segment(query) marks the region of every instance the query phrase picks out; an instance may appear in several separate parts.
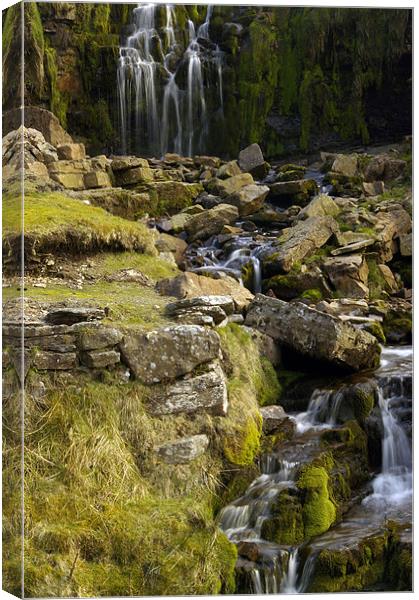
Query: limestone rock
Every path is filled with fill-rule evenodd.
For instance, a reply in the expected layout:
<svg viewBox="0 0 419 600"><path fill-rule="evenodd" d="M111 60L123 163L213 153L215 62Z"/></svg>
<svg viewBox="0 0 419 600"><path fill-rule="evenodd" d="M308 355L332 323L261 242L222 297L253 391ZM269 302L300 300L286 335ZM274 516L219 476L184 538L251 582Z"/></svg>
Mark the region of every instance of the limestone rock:
<svg viewBox="0 0 419 600"><path fill-rule="evenodd" d="M141 166L137 166L129 169L123 170L118 170L115 172L116 184L121 187L135 185L142 183L147 183L153 181L154 179L153 171L148 167Z"/></svg>
<svg viewBox="0 0 419 600"><path fill-rule="evenodd" d="M245 186L238 191L232 194L225 199L226 203L234 205L238 208L240 216L248 216L259 210L262 206L269 191L269 187L255 184L251 184L246 186Z"/></svg>
<svg viewBox="0 0 419 600"><path fill-rule="evenodd" d="M46 351L38 350L32 358L31 365L37 369L42 370L70 370L76 368L78 364L77 355L72 352L65 353Z"/></svg>
<svg viewBox="0 0 419 600"><path fill-rule="evenodd" d="M156 415L186 413L194 413L198 411L203 410L213 415L224 416L227 412L228 402L226 381L223 371L217 362L208 372L198 375L178 380L172 384L164 386L155 386L152 390L150 401L147 407L151 414Z"/></svg>
<svg viewBox="0 0 419 600"><path fill-rule="evenodd" d="M300 221L294 226L283 231L282 235L270 254L262 259L264 276L274 275L283 272L289 272L295 263L302 260L314 253L316 249L321 248L338 229L336 221L330 216L324 217L311 217L304 221Z"/></svg>
<svg viewBox="0 0 419 600"><path fill-rule="evenodd" d="M241 170L236 160L228 162L220 167L219 168L216 173L216 177L220 179L226 179L233 176L241 174Z"/></svg>
<svg viewBox="0 0 419 600"><path fill-rule="evenodd" d="M260 147L257 143L254 143L240 151L238 161L240 169L245 172L252 173L250 174L258 179L263 178L267 173L268 169Z"/></svg>
<svg viewBox="0 0 419 600"><path fill-rule="evenodd" d="M221 161L219 157L211 156L200 155L198 156L194 156L194 161L195 165L200 166L208 167L217 168L220 166Z"/></svg>
<svg viewBox="0 0 419 600"><path fill-rule="evenodd" d="M283 300L290 300L299 297L305 292L310 290L314 290L320 294L320 297L331 297L332 292L325 279L321 271L318 267L310 267L310 269L297 273L293 272L285 275L277 275L268 279L263 281L263 289L265 293L271 290L274 292L275 296Z"/></svg>
<svg viewBox="0 0 419 600"><path fill-rule="evenodd" d="M301 180L296 180L284 182L277 182L270 185L270 192L269 196L274 202L277 198L279 201L284 200L291 201L295 204L302 206L305 206L309 201L310 197L316 194L319 189L315 180L305 179L299 179Z"/></svg>
<svg viewBox="0 0 419 600"><path fill-rule="evenodd" d="M285 412L282 406L278 405L274 405L270 406L262 407L258 410L262 416L263 422L263 432L268 435L269 435L281 430L286 423L287 427L292 423L292 421ZM295 422L294 427L295 429Z"/></svg>
<svg viewBox="0 0 419 600"><path fill-rule="evenodd" d="M178 298L191 298L203 296L223 296L228 295L233 299L236 309L241 311L250 303L253 298L253 294L246 288L242 286L233 278L226 276L219 279L215 279L189 272L186 272L176 277L162 280L158 282L156 288L161 294Z"/></svg>
<svg viewBox="0 0 419 600"><path fill-rule="evenodd" d="M173 380L192 371L198 365L207 363L218 357L220 342L218 335L213 331L200 326L192 325L175 325L148 332L127 332L119 346L124 360L136 377L146 384L150 384Z"/></svg>
<svg viewBox="0 0 419 600"><path fill-rule="evenodd" d="M374 157L367 166L365 170L365 180L368 182L373 182L378 180L389 181L394 179L403 174L406 167L406 161L394 158L386 154L382 154Z"/></svg>
<svg viewBox="0 0 419 600"><path fill-rule="evenodd" d="M116 364L120 362L120 353L114 350L93 350L82 353L82 362L90 368L105 368Z"/></svg>
<svg viewBox="0 0 419 600"><path fill-rule="evenodd" d="M57 117L51 112L45 109L33 106L25 106L25 127L32 128L42 133L46 141L53 146L56 147L61 144L73 143L71 136L62 128ZM21 126L22 116L20 108L5 111L3 118L4 125L3 135L13 130L17 130Z"/></svg>
<svg viewBox="0 0 419 600"><path fill-rule="evenodd" d="M282 346L318 364L348 371L358 371L378 367L380 354L380 347L377 341L373 336L346 323L328 314L320 312L301 303L288 303L258 294L248 309L245 324L269 334Z"/></svg>
<svg viewBox="0 0 419 600"><path fill-rule="evenodd" d="M368 298L369 294L368 281L368 277L369 271L367 263L364 257L359 254L325 259L323 263L324 268L331 282L337 291L343 296L349 298Z"/></svg>
<svg viewBox="0 0 419 600"><path fill-rule="evenodd" d="M83 143L69 143L65 144L57 145L57 152L59 160L77 160L86 158L86 154L85 147Z"/></svg>
<svg viewBox="0 0 419 600"><path fill-rule="evenodd" d="M215 207L192 217L185 223L185 230L189 237L190 241L203 240L219 233L225 224L231 224L239 217L239 212L237 208L228 204L220 204Z"/></svg>
<svg viewBox="0 0 419 600"><path fill-rule="evenodd" d="M183 263L185 256L185 252L187 248L187 243L183 240L181 238L164 233L161 233L155 243L156 248L161 252L171 252L174 256L177 265L179 266Z"/></svg>
<svg viewBox="0 0 419 600"><path fill-rule="evenodd" d="M228 315L233 313L234 309L234 303L232 298L228 296L220 296L212 295L210 296L202 296L190 298L186 298L173 303L169 303L166 307L167 314L172 315L176 314L180 310L186 310L192 308L197 308L206 307L210 308L215 307L219 307Z"/></svg>
<svg viewBox="0 0 419 600"><path fill-rule="evenodd" d="M114 346L122 340L123 335L118 329L110 327L102 326L101 325L96 327L87 327L82 330L79 335L79 345L81 349L85 351L94 350L98 350Z"/></svg>
<svg viewBox="0 0 419 600"><path fill-rule="evenodd" d="M386 289L391 293L397 292L400 286L396 282L394 275L390 268L384 264L379 264L378 267L384 279Z"/></svg>
<svg viewBox="0 0 419 600"><path fill-rule="evenodd" d="M103 319L105 316L105 312L102 308L82 307L66 307L62 308L54 308L49 311L45 317L45 322L51 325L72 325L81 322L86 322Z"/></svg>
<svg viewBox="0 0 419 600"><path fill-rule="evenodd" d="M320 194L311 200L309 204L301 210L298 216L298 219L306 219L311 217L322 216L328 216L336 217L340 213L340 209L331 197L326 194Z"/></svg>
<svg viewBox="0 0 419 600"><path fill-rule="evenodd" d="M375 244L375 240L371 238L365 238L358 241L350 243L335 249L331 251L332 256L336 256L349 253L353 253L366 248Z"/></svg>
<svg viewBox="0 0 419 600"><path fill-rule="evenodd" d="M343 175L347 177L353 177L357 175L358 169L358 160L356 155L337 154L332 165L331 171L338 174Z"/></svg>
<svg viewBox="0 0 419 600"><path fill-rule="evenodd" d="M215 178L209 181L206 185L207 190L212 194L224 198L238 191L243 187L254 183L253 177L248 173L242 173L226 179L221 179Z"/></svg>
<svg viewBox="0 0 419 600"><path fill-rule="evenodd" d="M111 163L111 167L114 172L125 171L137 167L149 168L149 164L147 159L134 156L119 156L113 159Z"/></svg>
<svg viewBox="0 0 419 600"><path fill-rule="evenodd" d="M163 445L157 448L156 451L160 458L165 462L171 464L182 464L187 463L201 456L207 450L209 443L208 435L202 434L200 435L195 435L188 438L183 438L177 441Z"/></svg>
<svg viewBox="0 0 419 600"><path fill-rule="evenodd" d="M103 171L92 171L84 175L84 185L86 189L107 188L111 187L112 183L109 176L107 172Z"/></svg>
<svg viewBox="0 0 419 600"><path fill-rule="evenodd" d="M407 257L412 256L412 235L411 233L409 234L402 234L399 236L400 252L401 255Z"/></svg>

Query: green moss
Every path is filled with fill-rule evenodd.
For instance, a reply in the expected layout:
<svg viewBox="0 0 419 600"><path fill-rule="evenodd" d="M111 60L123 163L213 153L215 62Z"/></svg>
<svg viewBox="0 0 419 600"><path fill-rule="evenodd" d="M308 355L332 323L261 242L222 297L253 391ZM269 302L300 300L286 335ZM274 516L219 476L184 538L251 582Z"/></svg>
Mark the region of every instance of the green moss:
<svg viewBox="0 0 419 600"><path fill-rule="evenodd" d="M302 466L297 482L297 486L304 494L303 512L304 530L305 537L309 538L322 533L328 530L335 520L336 516L336 508L329 496L328 483L329 477L325 468L311 465Z"/></svg>
<svg viewBox="0 0 419 600"><path fill-rule="evenodd" d="M322 292L318 289L308 289L302 293L301 297L316 302L322 300L323 296Z"/></svg>
<svg viewBox="0 0 419 600"><path fill-rule="evenodd" d="M302 514L302 508L298 497L289 490L282 490L279 494L272 509L270 517L263 522L261 534L264 539L279 544L293 546L300 544L304 541L304 526Z"/></svg>
<svg viewBox="0 0 419 600"><path fill-rule="evenodd" d="M382 324L378 322L375 322L368 324L365 329L375 337L380 343L384 344L386 343L386 339Z"/></svg>
<svg viewBox="0 0 419 600"><path fill-rule="evenodd" d="M373 259L367 259L368 271L369 269L368 278L368 285L370 292L369 296L371 300L383 298L383 292L387 286L385 279L375 260Z"/></svg>
<svg viewBox="0 0 419 600"><path fill-rule="evenodd" d="M67 128L67 112L69 101L58 89L58 71L56 50L47 43L45 49L44 60L49 86L49 95L50 109L57 117L64 128Z"/></svg>
<svg viewBox="0 0 419 600"><path fill-rule="evenodd" d="M261 355L260 360L260 368L255 376L255 383L257 400L260 406L265 406L278 403L282 392L282 387L278 380L278 377L276 372L270 361Z"/></svg>
<svg viewBox="0 0 419 600"><path fill-rule="evenodd" d="M25 231L25 253L30 254L52 251L56 253L86 253L104 249L123 250L133 250L150 254L156 254L152 232L143 224L129 221L111 215L101 208L93 207L59 193L40 193L26 191L24 211ZM3 202L3 215L7 226L3 232L3 242L5 248L20 248L20 233L21 223L16 208L20 200L18 196L11 194L5 194Z"/></svg>
<svg viewBox="0 0 419 600"><path fill-rule="evenodd" d="M252 464L259 451L262 426L262 417L257 413L244 418L241 424L237 424L233 435L224 437L223 448L224 454L228 461L233 464L242 466ZM233 380L229 382L228 391L230 397L239 397L243 392L243 385L241 381L237 380Z"/></svg>

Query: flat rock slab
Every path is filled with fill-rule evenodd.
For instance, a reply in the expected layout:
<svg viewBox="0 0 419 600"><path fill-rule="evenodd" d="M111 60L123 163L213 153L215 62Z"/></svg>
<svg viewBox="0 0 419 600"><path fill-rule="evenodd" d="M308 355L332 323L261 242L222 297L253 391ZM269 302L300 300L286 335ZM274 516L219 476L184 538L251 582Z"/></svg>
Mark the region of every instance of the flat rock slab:
<svg viewBox="0 0 419 600"><path fill-rule="evenodd" d="M353 253L366 248L375 244L375 240L371 238L370 239L366 239L349 244L335 249L331 251L331 255L336 256L349 253Z"/></svg>
<svg viewBox="0 0 419 600"><path fill-rule="evenodd" d="M51 325L72 325L76 323L93 321L102 319L106 317L104 309L99 308L81 307L76 308L63 308L50 310L45 317L45 322Z"/></svg>
<svg viewBox="0 0 419 600"><path fill-rule="evenodd" d="M213 415L222 416L226 415L228 406L227 388L224 374L219 364L216 364L211 370L204 374L179 380L170 385L164 386L157 386L153 391L148 407L149 412L154 415L186 413L194 413L200 410L204 410Z"/></svg>
<svg viewBox="0 0 419 600"><path fill-rule="evenodd" d="M377 340L370 334L354 327L333 316L320 312L301 303L289 303L258 294L248 309L245 324L268 334L285 348L289 348L297 354L311 359L317 363L329 365L338 369L354 372L378 367L380 356L380 346Z"/></svg>
<svg viewBox="0 0 419 600"><path fill-rule="evenodd" d="M204 454L209 444L209 439L204 433L187 438L183 438L177 441L163 445L157 448L156 451L159 457L169 464L182 464L187 463Z"/></svg>
<svg viewBox="0 0 419 600"><path fill-rule="evenodd" d="M226 314L232 314L234 311L234 303L232 298L228 296L216 295L200 296L192 298L187 298L173 303L169 303L166 307L166 312L169 314L176 314L178 311L197 307L221 307Z"/></svg>
<svg viewBox="0 0 419 600"><path fill-rule="evenodd" d="M191 372L196 367L201 364L207 363L217 358L220 350L220 340L218 334L211 330L198 325L176 325L148 332L127 332L119 346L123 359L135 376L146 384L150 384L173 380Z"/></svg>

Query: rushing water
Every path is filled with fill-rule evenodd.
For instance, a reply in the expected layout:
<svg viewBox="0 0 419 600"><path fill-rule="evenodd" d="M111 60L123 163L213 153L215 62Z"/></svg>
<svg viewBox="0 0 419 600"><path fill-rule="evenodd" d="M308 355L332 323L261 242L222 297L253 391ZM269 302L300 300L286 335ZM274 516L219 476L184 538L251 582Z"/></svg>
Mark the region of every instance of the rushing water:
<svg viewBox="0 0 419 600"><path fill-rule="evenodd" d="M281 546L262 538L262 524L271 514L271 510L280 491L287 488L295 488L295 478L301 465L315 456L319 446L319 436L324 428L336 426L338 411L344 395L338 390L318 389L313 392L307 410L293 417L296 423L296 433L292 441L281 449L281 454L270 453L262 456L260 460L261 475L254 480L242 496L221 510L219 517L220 527L234 543L251 542L258 545L259 557L255 562L239 559L248 574L248 591L256 594L279 593L304 593L308 588L315 568L317 553L323 548L348 547L362 537L367 530L379 531L387 517L408 520L411 509L412 483L410 442L404 426L399 422L396 408L401 395L405 395L404 400L410 404L412 348L383 348L381 366L374 375L379 387L378 402L383 427L382 446L382 471L373 479L371 493L348 513L341 522L324 534L310 542L310 552L301 554L300 549Z"/></svg>
<svg viewBox="0 0 419 600"><path fill-rule="evenodd" d="M184 155L191 155L205 150L208 133L207 91L214 83L217 89L218 110L223 116L223 76L224 54L217 45L211 42L209 32L213 6L208 4L205 22L200 25L197 32L192 21L188 20L188 46L184 48L184 32L177 26L175 6L170 4L164 5L144 3L133 10L134 31L121 46L117 74L121 135L121 150L124 154L131 150L148 155L163 155L169 151ZM165 25L157 28L157 11L164 10Z"/></svg>

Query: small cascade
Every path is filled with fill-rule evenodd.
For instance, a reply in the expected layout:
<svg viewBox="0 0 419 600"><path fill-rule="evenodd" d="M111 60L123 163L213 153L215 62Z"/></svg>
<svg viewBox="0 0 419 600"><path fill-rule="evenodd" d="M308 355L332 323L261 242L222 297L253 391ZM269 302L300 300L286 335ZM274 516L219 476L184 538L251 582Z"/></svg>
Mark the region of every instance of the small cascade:
<svg viewBox="0 0 419 600"><path fill-rule="evenodd" d="M188 46L184 47L184 32L177 26L175 5L139 4L133 14L135 32L128 37L120 49L117 76L121 133L121 153L132 151L146 155L163 155L168 151L190 156L197 152L203 152L207 141L209 122L207 91L216 83L218 105L214 108L223 116L223 76L224 54L210 39L209 32L213 6L208 6L205 22L200 25L197 31L192 20L188 19ZM164 27L155 25L163 20L158 12L164 10Z"/></svg>
<svg viewBox="0 0 419 600"><path fill-rule="evenodd" d="M308 430L315 429L331 428L337 425L337 420L339 411L343 398L343 392L339 390L319 389L315 389L311 396L307 411L300 413L294 417L298 432L303 433Z"/></svg>

